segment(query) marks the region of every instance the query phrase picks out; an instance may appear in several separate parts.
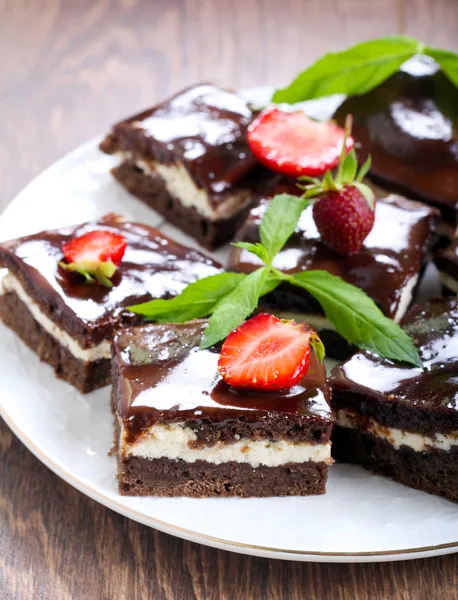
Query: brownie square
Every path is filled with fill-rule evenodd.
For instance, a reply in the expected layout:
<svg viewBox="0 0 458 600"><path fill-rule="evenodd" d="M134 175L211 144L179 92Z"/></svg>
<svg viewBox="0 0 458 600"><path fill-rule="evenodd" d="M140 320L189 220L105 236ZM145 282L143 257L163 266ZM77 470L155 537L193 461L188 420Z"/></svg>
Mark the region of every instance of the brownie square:
<svg viewBox="0 0 458 600"><path fill-rule="evenodd" d="M386 316L398 321L402 318L411 302L433 243L435 222L438 216L437 210L420 203L393 195L377 200L374 227L366 239L363 247L358 253L348 256L341 255L322 242L313 219L312 206L305 208L294 234L274 260L274 266L288 274L317 269L325 270L362 289L378 306ZM263 307L281 317L304 320L318 330L326 346L328 355L338 358L346 358L352 350L334 330L325 317L319 303L303 289L287 284L281 284L276 290L262 299ZM262 199L258 205L251 210L246 222L236 236L236 240L254 242L259 241L259 225L269 204L269 199ZM232 248L227 269L248 273L259 267L261 263L257 257L243 249Z"/></svg>
<svg viewBox="0 0 458 600"><path fill-rule="evenodd" d="M401 325L412 338L423 361L423 368L411 367L386 360L368 352L359 352L333 370L330 381L333 392L332 404L336 414L336 425L333 435L333 455L336 459L361 465L369 470L392 478L411 487L458 501L458 303L456 299L439 298L414 307L405 316Z"/></svg>
<svg viewBox="0 0 458 600"><path fill-rule="evenodd" d="M154 298L166 298L176 296L190 282L222 271L220 265L197 251L181 246L150 226L128 221L117 215L110 214L97 221L40 233L0 243L0 266L6 269L0 283L0 317L6 325L15 331L29 347L54 368L57 376L64 379L83 392L88 392L109 382L111 353L110 348L113 333L119 328L139 321L139 317L124 308ZM88 284L80 275L63 270L58 263L63 258L62 247L65 242L92 230L108 230L122 235L128 240L125 255L113 278L113 288L108 288L96 283Z"/></svg>
<svg viewBox="0 0 458 600"><path fill-rule="evenodd" d="M248 103L241 96L213 85L201 84L184 90L159 105L115 125L100 147L106 153L119 155L122 160L121 165L113 170L113 175L130 192L156 210L168 220L208 248L215 248L229 240L243 220L249 207L257 197L261 169L247 145L246 130L253 116Z"/></svg>
<svg viewBox="0 0 458 600"><path fill-rule="evenodd" d="M288 391L266 393L232 389L223 381L217 369L219 354L216 349L199 350L199 344L207 321L201 320L180 324L150 325L129 328L115 334L113 345L113 387L112 400L115 419L119 490L122 495L187 496L199 497L220 496L274 496L324 494L330 455L330 438L333 420L329 404L330 400L324 365L320 364L313 353L307 375L295 386Z"/></svg>
<svg viewBox="0 0 458 600"><path fill-rule="evenodd" d="M430 57L418 56L405 63L400 70L383 83L367 93L347 99L337 110L334 117L342 125L347 114L353 114L353 132L358 148L358 158L363 161L370 154L373 162L368 176L387 189L420 200L440 208L444 222L450 226L442 230L451 233L456 226L456 211L458 207L458 157L457 146L458 108L458 90Z"/></svg>

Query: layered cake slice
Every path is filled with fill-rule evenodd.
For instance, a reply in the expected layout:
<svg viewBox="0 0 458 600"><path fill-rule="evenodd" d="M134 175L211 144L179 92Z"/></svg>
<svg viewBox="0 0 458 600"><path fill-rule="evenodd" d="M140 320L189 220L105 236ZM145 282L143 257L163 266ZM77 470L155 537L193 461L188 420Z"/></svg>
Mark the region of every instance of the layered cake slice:
<svg viewBox="0 0 458 600"><path fill-rule="evenodd" d="M330 438L333 420L329 405L330 396L324 368L311 348L308 371L296 384L287 389L273 391L251 390L232 387L222 377L218 368L220 353L217 349L198 350L207 321L200 320L181 324L151 325L129 328L116 334L113 345L113 410L115 415L119 489L122 495L190 496L198 497L219 496L274 496L324 494L330 456ZM278 319L264 314L267 319Z"/></svg>
<svg viewBox="0 0 458 600"><path fill-rule="evenodd" d="M139 319L124 307L154 298L167 298L179 294L190 282L222 271L218 264L196 251L183 247L149 226L127 221L117 215L111 214L97 221L50 231L46 231L0 244L0 267L4 267L0 291L0 318L44 361L53 367L57 376L64 379L83 392L88 392L109 382L111 353L110 346L114 331ZM83 269L91 269L95 254L106 254L104 265L108 270L93 277ZM67 259L78 254L84 258L84 264L66 264Z"/></svg>
<svg viewBox="0 0 458 600"><path fill-rule="evenodd" d="M390 477L409 486L458 501L458 300L441 298L431 300L423 306L414 306L403 319L403 327L415 342L423 362L423 368L411 368L382 359L367 352L359 352L334 370L330 381L333 389L333 407L336 413L336 425L333 435L333 456L340 460L359 464L371 471Z"/></svg>
<svg viewBox="0 0 458 600"><path fill-rule="evenodd" d="M434 257L434 261L439 273L440 281L442 285L444 294L458 294L458 240L456 237L447 248L437 253Z"/></svg>
<svg viewBox="0 0 458 600"><path fill-rule="evenodd" d="M112 171L115 178L130 192L156 210L168 220L208 248L215 248L229 240L246 215L246 209L254 200L259 177L256 173L257 163L246 142L246 129L252 118L252 113L246 101L238 95L213 85L205 84L189 88L153 108L117 124L100 146L105 153L120 155L122 163Z"/></svg>
<svg viewBox="0 0 458 600"><path fill-rule="evenodd" d="M444 222L443 232L450 236L456 226L456 211L458 207L458 139L457 135L458 117L458 90L442 71L432 58L425 56L417 56L405 63L400 70L383 83L367 93L347 99L337 110L334 116L342 124L348 114L352 114L354 119L353 132L358 146L358 156L362 161L370 154L372 158L370 177L385 188L431 204L441 209Z"/></svg>
<svg viewBox="0 0 458 600"><path fill-rule="evenodd" d="M399 196L391 195L377 201L374 226L365 240L363 248L354 254L343 256L322 242L313 218L311 205L304 210L295 233L275 258L273 266L288 274L309 270L325 270L360 288L372 298L386 316L398 322L402 318L410 304L431 248L435 222L438 214L436 210L418 202L411 201ZM333 330L331 323L327 321L319 304L306 290L287 284L281 284L277 289L262 300L263 305L278 316L306 321L319 331L329 355L339 358L348 356L349 350L347 343ZM237 235L237 241L259 242L259 225L269 204L269 199L262 199L258 206L252 209L246 222ZM228 269L248 273L261 266L260 260L253 254L243 249L233 247L229 259Z"/></svg>

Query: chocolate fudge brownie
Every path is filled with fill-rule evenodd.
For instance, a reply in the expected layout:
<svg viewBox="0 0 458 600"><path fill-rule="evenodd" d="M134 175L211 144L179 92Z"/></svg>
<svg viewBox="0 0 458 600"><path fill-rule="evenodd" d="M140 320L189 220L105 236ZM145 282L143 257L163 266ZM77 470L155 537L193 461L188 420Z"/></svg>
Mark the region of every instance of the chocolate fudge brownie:
<svg viewBox="0 0 458 600"><path fill-rule="evenodd" d="M325 270L360 288L370 296L386 316L397 321L401 319L410 304L432 244L434 225L439 213L434 208L393 195L377 201L374 227L365 241L363 248L356 254L349 256L340 255L322 242L313 219L312 206L307 207L301 217L295 233L275 259L274 266L287 273L316 269ZM263 307L279 316L306 321L319 331L329 355L338 358L346 358L351 350L326 319L319 304L303 289L282 283L277 289L262 300ZM236 240L254 242L259 241L259 225L269 203L269 199L262 199L258 206L252 209L246 222L237 235ZM260 266L259 258L244 250L233 247L229 259L228 269L249 273Z"/></svg>
<svg viewBox="0 0 458 600"><path fill-rule="evenodd" d="M57 376L64 379L84 393L109 383L111 354L110 345L114 331L121 327L139 321L137 316L125 310L126 306L146 301L152 298L166 298L179 294L188 283L221 271L220 265L196 251L184 247L168 238L155 229L146 225L126 221L117 215L111 214L97 221L35 234L0 244L0 267L5 267L0 284L0 317L6 325L15 331L29 347L54 368ZM62 257L62 244L89 231L106 230L123 235L128 240L125 255L113 278L113 288L107 288L97 283L87 284L82 276L63 270L58 264Z"/></svg>
<svg viewBox="0 0 458 600"><path fill-rule="evenodd" d="M121 495L190 496L198 497L219 496L274 496L324 494L330 456L330 439L333 421L325 369L312 352L308 373L298 384L283 392L256 392L231 388L222 379L217 368L219 353L216 349L199 350L199 344L207 321L201 320L180 324L152 325L128 328L115 334L113 345L113 411L115 415L119 489Z"/></svg>
<svg viewBox="0 0 458 600"><path fill-rule="evenodd" d="M229 240L243 220L256 195L261 169L246 143L246 129L253 116L246 100L234 93L209 84L202 84L186 89L153 108L119 123L102 143L100 148L106 153L119 155L123 162L112 171L115 178L131 192L160 213L168 220L208 248L215 248Z"/></svg>
<svg viewBox="0 0 458 600"><path fill-rule="evenodd" d="M409 486L458 501L458 300L441 298L413 307L403 319L402 325L415 342L423 362L423 368L414 368L383 359L368 352L358 352L346 362L334 368L330 382L334 393L332 403L336 413L336 425L333 435L333 455L339 460L359 464L371 471L390 477Z"/></svg>
<svg viewBox="0 0 458 600"><path fill-rule="evenodd" d="M440 208L444 219L450 226L448 230L450 235L455 227L458 202L458 90L442 72L431 57L417 56L405 63L400 70L386 81L368 93L348 99L338 108L334 116L342 125L347 114L352 114L354 119L353 134L357 143L358 158L364 160L369 154L373 157L369 175L378 183L388 189L428 203Z"/></svg>

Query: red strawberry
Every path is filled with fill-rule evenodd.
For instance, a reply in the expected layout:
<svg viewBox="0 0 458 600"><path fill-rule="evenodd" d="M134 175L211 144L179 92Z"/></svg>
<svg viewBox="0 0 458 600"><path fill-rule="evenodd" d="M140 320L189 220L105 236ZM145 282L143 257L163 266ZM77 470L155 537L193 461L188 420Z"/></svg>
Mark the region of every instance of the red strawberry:
<svg viewBox="0 0 458 600"><path fill-rule="evenodd" d="M362 246L365 239L373 227L375 214L374 210L370 206L367 200L357 187L351 185L347 185L339 190L331 190L321 194L313 207L313 215L315 223L323 241L340 253L348 255L358 252Z"/></svg>
<svg viewBox="0 0 458 600"><path fill-rule="evenodd" d="M359 170L356 155L354 149L347 153L346 144L343 145L339 164L335 179L328 170L322 180L306 176L300 179L309 185L301 186L305 191L305 198L314 198L313 214L315 223L323 241L340 253L348 255L358 252L361 248L365 239L373 227L375 214L375 196L372 190L366 185L361 182L370 168L370 156ZM351 116L348 116L346 124L345 139L349 135L351 127Z"/></svg>
<svg viewBox="0 0 458 600"><path fill-rule="evenodd" d="M337 166L344 141L344 130L331 121L325 122L317 122L307 117L302 111L288 113L274 108L268 108L260 113L249 126L247 138L249 146L256 157L264 164L273 170L293 177L297 177L305 175L316 176L322 175L328 169L332 169ZM352 137L347 137L346 142L347 151L352 149L354 143Z"/></svg>
<svg viewBox="0 0 458 600"><path fill-rule="evenodd" d="M62 250L65 258L67 262L60 262L59 264L64 270L76 272L84 276L89 283L95 279L100 283L108 287L112 286L110 279L114 274L124 255L127 243L124 236L105 230L94 230L71 240L63 245Z"/></svg>
<svg viewBox="0 0 458 600"><path fill-rule="evenodd" d="M289 388L299 382L307 373L310 359L310 346L311 342L322 360L324 349L317 335L304 324L298 324L293 321L283 321L272 315L261 313L250 319L231 332L223 344L218 364L219 371L224 380L231 386L265 391Z"/></svg>

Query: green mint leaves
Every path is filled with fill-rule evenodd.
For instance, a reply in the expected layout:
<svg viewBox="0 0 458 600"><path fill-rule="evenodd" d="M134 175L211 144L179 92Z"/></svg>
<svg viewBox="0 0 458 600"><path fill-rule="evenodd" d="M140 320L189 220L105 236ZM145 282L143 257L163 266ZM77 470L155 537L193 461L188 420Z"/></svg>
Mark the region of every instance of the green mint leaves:
<svg viewBox="0 0 458 600"><path fill-rule="evenodd" d="M410 338L395 322L385 317L371 299L361 290L345 282L340 278L325 271L317 270L298 273L290 277L289 281L294 285L304 288L315 298L319 301L328 319L338 332L349 342L359 347L374 351L379 355L418 366L422 366L419 355Z"/></svg>
<svg viewBox="0 0 458 600"><path fill-rule="evenodd" d="M201 344L201 349L207 348L222 340L234 329L244 321L247 317L251 315L256 308L263 289L266 283L269 273L269 267L264 267L254 271L245 277L233 290L229 295L222 299L216 307L209 321L208 327L205 331Z"/></svg>
<svg viewBox="0 0 458 600"><path fill-rule="evenodd" d="M61 260L58 265L64 270L70 272L75 272L83 276L87 283L94 283L95 281L104 286L110 288L113 286L111 279L117 270L117 266L111 261L80 264L78 263L67 263Z"/></svg>
<svg viewBox="0 0 458 600"><path fill-rule="evenodd" d="M225 272L204 278L188 285L179 296L167 300L159 299L128 307L130 311L143 316L147 319L161 323L166 322L182 322L207 316L213 312L220 301L228 296L245 278L245 274Z"/></svg>
<svg viewBox="0 0 458 600"><path fill-rule="evenodd" d="M266 249L270 263L275 256L283 247L295 230L302 212L309 203L307 199L288 194L278 194L272 199L265 213L260 226L260 237L262 246Z"/></svg>
<svg viewBox="0 0 458 600"><path fill-rule="evenodd" d="M274 290L280 283L285 282L305 289L320 302L327 317L339 333L349 342L372 351L384 357L416 365L420 364L419 356L411 340L399 326L383 315L373 302L363 291L324 271L307 271L292 275L285 274L272 266L273 259L294 232L302 212L309 202L306 198L280 194L273 198L262 220L260 228L261 243L236 243L237 246L255 254L265 265L247 275L236 273L223 273L208 277L187 286L180 295L168 300L155 300L128 308L133 312L143 315L146 319L161 322L182 322L211 315L209 322L201 343L201 348L207 348L222 340L235 328L256 310L260 297ZM324 350L320 342L313 336L312 344L318 357L323 356Z"/></svg>
<svg viewBox="0 0 458 600"><path fill-rule="evenodd" d="M430 56L437 62L443 71L458 88L458 55L453 52L431 48L408 36L390 36L359 43L341 52L327 54L301 73L287 86L275 92L272 99L274 103L294 103L335 94L344 94L348 96L361 95L373 89L399 70L402 64L415 55L422 54Z"/></svg>

